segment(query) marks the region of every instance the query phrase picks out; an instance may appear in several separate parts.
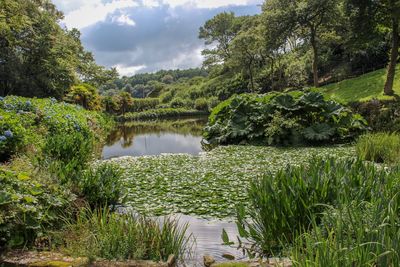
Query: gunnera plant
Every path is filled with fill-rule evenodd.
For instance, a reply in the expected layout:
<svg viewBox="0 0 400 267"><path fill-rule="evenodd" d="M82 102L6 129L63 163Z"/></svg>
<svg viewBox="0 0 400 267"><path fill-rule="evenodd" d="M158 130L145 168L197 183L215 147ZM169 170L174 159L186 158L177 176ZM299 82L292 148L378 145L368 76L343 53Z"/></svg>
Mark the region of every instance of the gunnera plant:
<svg viewBox="0 0 400 267"><path fill-rule="evenodd" d="M264 143L270 145L308 144L317 145L328 143L340 143L350 141L366 130L366 122L360 114L355 114L348 108L332 100L325 100L322 94L315 92L292 91L280 93L275 92L264 95L248 94L236 95L218 105L213 110L205 130L204 137L210 144L237 144L244 142Z"/></svg>

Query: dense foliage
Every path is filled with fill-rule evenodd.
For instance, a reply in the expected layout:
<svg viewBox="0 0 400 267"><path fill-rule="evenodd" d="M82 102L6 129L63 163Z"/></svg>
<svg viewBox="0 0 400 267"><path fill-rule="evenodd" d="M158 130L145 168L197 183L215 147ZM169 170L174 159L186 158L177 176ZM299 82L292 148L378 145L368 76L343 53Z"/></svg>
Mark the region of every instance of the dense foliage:
<svg viewBox="0 0 400 267"><path fill-rule="evenodd" d="M105 207L110 206L115 207L119 203L123 196L125 190L122 183L122 172L118 165L111 163L102 163L92 168L90 168L82 173L79 181L79 185L81 189L82 194L86 199L88 203L92 209Z"/></svg>
<svg viewBox="0 0 400 267"><path fill-rule="evenodd" d="M186 117L202 115L207 115L208 111L189 110L184 108L161 108L157 109L152 109L141 112L135 113L128 113L121 117L122 120L146 120L153 119L173 118Z"/></svg>
<svg viewBox="0 0 400 267"><path fill-rule="evenodd" d="M81 43L79 31L75 29L69 30L61 27L59 23L64 15L49 1L1 0L0 6L0 95L5 96L10 94L27 96L50 97L62 98L70 87L81 80L97 86L115 78L117 74L115 70L106 70L95 63L93 56L90 52L85 51Z"/></svg>
<svg viewBox="0 0 400 267"><path fill-rule="evenodd" d="M70 206L70 202L74 200L74 196L67 190L61 188L55 184L46 184L37 180L32 173L21 172L0 168L0 250L6 247L20 247L32 244L40 237L45 238L48 230L57 228L61 226L60 218L67 210Z"/></svg>
<svg viewBox="0 0 400 267"><path fill-rule="evenodd" d="M87 167L89 161L94 158L96 148L95 144L104 140L104 135L108 130L110 122L105 116L95 112L88 111L78 106L64 103L59 103L54 99L33 99L18 97L0 98L0 132L0 156L2 162L10 161L0 166L0 248L9 248L35 245L42 240L46 248L50 246L49 232L61 226L60 218L68 209L72 209L72 202L76 197L75 184L79 173Z"/></svg>
<svg viewBox="0 0 400 267"><path fill-rule="evenodd" d="M365 129L366 122L359 114L352 114L351 110L333 101L326 101L320 93L310 92L293 91L288 93L272 93L265 95L236 95L218 105L211 114L204 136L207 141L213 144L238 144L242 142L263 142L271 145L306 144L335 143L350 140L356 136Z"/></svg>

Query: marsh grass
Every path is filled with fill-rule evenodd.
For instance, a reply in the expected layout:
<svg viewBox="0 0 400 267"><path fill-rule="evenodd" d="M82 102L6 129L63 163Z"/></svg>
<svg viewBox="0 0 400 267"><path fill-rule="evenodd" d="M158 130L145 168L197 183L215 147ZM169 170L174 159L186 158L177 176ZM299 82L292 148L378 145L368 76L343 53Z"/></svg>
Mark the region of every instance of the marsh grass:
<svg viewBox="0 0 400 267"><path fill-rule="evenodd" d="M285 255L291 258L296 266L399 266L400 236L399 218L400 204L400 172L398 168L384 168L355 159L322 159L314 158L304 167L289 167L278 172L274 175L266 175L251 182L249 194L251 204L248 209L239 209L238 224L238 229L243 240L241 244L250 254L262 256Z"/></svg>
<svg viewBox="0 0 400 267"><path fill-rule="evenodd" d="M400 134L396 133L370 133L360 137L356 145L357 156L363 160L373 161L379 163L384 163L391 164L400 162Z"/></svg>
<svg viewBox="0 0 400 267"><path fill-rule="evenodd" d="M183 259L183 257L190 254L192 248L193 240L192 236L187 234L188 224L180 224L178 220L174 219L166 218L162 220L149 219L129 213L125 214L112 213L107 207L93 211L86 209L79 212L77 220L69 223L64 235L66 244L65 250L72 255L77 256L85 256L92 260L98 258L122 260L143 260L166 261L169 255L173 254L179 259Z"/></svg>

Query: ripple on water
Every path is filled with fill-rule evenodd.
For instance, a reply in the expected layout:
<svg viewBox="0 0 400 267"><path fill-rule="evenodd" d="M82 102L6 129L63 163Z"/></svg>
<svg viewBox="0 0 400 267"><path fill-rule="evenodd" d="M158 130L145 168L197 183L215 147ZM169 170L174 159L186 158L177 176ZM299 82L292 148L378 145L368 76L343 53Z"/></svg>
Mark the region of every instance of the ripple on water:
<svg viewBox="0 0 400 267"><path fill-rule="evenodd" d="M234 255L237 260L245 259L246 258L241 251L234 247L222 245L222 237L221 239L222 230L225 229L231 240L236 240L236 236L238 236L237 228L235 223L221 220L212 220L202 219L186 215L175 215L175 217L179 218L179 222L183 224L185 223L189 223L188 234L192 233L196 240L194 251L193 259L189 261L188 266L202 266L203 256L208 255L213 256L218 261L222 261L227 260L222 257L223 254Z"/></svg>

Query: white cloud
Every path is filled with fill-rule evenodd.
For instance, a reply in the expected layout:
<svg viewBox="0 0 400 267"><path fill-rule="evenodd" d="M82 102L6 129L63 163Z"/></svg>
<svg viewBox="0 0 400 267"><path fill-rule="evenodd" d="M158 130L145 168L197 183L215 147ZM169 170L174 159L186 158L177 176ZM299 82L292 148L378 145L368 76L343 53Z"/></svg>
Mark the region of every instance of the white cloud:
<svg viewBox="0 0 400 267"><path fill-rule="evenodd" d="M121 14L123 15L113 17L112 20L112 22L114 22L118 24L119 25L125 25L134 26L136 25L135 21L131 19L128 15L124 14Z"/></svg>
<svg viewBox="0 0 400 267"><path fill-rule="evenodd" d="M114 67L115 67L120 75L121 76L131 76L135 74L142 69L146 68L146 65L132 66L115 65Z"/></svg>
<svg viewBox="0 0 400 267"><path fill-rule="evenodd" d="M120 9L139 6L137 2L133 0L114 0L109 3L102 3L101 0L89 0L82 3L82 4L79 8L68 13L65 16L64 22L67 27L72 28L76 28L81 29L94 24L98 22L106 20L107 15L112 13Z"/></svg>
<svg viewBox="0 0 400 267"><path fill-rule="evenodd" d="M184 5L190 6L194 6L200 8L216 8L224 6L233 5L246 5L251 0L163 0L164 3L168 4L173 7Z"/></svg>

